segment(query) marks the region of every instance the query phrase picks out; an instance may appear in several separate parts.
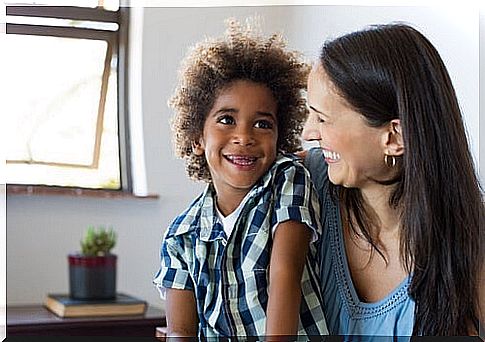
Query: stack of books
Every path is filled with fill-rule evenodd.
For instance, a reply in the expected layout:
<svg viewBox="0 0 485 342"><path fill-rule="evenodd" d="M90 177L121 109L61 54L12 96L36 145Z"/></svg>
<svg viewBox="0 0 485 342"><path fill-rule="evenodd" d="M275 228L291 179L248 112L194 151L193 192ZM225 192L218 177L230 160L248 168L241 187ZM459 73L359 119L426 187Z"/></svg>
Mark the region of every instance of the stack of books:
<svg viewBox="0 0 485 342"><path fill-rule="evenodd" d="M66 294L48 294L44 304L45 307L60 317L85 317L108 316L135 315L141 315L145 313L147 306L146 302L137 298L124 294L119 293L114 299L102 300L83 300L70 298L70 296Z"/></svg>

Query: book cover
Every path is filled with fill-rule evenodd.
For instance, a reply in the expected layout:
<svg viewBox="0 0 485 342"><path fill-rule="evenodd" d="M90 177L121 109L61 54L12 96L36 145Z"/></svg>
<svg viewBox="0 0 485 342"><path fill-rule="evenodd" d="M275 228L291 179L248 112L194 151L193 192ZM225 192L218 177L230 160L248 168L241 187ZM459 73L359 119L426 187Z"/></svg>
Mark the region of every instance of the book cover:
<svg viewBox="0 0 485 342"><path fill-rule="evenodd" d="M119 293L114 299L102 300L83 300L70 298L68 294L48 294L44 304L45 307L60 317L78 317L109 316L132 315L137 315L145 313L147 305L145 301L139 299L125 294Z"/></svg>

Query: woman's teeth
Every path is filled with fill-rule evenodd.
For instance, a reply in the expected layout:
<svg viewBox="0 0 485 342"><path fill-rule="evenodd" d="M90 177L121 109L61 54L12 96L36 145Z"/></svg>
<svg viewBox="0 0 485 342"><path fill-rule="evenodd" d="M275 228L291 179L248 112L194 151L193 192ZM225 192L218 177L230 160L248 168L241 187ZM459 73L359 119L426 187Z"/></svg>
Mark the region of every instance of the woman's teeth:
<svg viewBox="0 0 485 342"><path fill-rule="evenodd" d="M330 151L324 149L323 151L325 158L335 160L340 160L340 158L341 158L339 153Z"/></svg>

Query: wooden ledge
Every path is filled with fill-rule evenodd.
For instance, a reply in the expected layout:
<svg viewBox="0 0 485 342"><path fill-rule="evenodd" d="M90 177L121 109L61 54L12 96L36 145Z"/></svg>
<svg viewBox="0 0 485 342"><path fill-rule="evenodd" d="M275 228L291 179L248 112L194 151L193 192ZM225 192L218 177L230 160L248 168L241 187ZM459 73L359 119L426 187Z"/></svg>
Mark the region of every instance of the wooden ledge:
<svg viewBox="0 0 485 342"><path fill-rule="evenodd" d="M29 196L46 195L75 196L73 197L90 197L99 198L120 199L158 199L160 195L156 194L138 195L133 193L121 190L92 189L50 186L24 185L13 185L7 184L7 195L25 195Z"/></svg>

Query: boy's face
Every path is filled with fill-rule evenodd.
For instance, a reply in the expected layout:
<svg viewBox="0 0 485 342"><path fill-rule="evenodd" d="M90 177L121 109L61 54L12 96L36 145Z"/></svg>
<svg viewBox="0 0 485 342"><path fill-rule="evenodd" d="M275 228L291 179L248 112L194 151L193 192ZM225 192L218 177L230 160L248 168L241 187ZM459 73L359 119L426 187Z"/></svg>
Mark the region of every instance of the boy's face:
<svg viewBox="0 0 485 342"><path fill-rule="evenodd" d="M204 154L208 164L214 186L217 192L218 201L239 199L243 198L257 181L269 168L276 158L278 133L277 116L277 103L271 91L264 85L244 80L238 80L221 90L205 120L202 137L193 150L198 155Z"/></svg>

